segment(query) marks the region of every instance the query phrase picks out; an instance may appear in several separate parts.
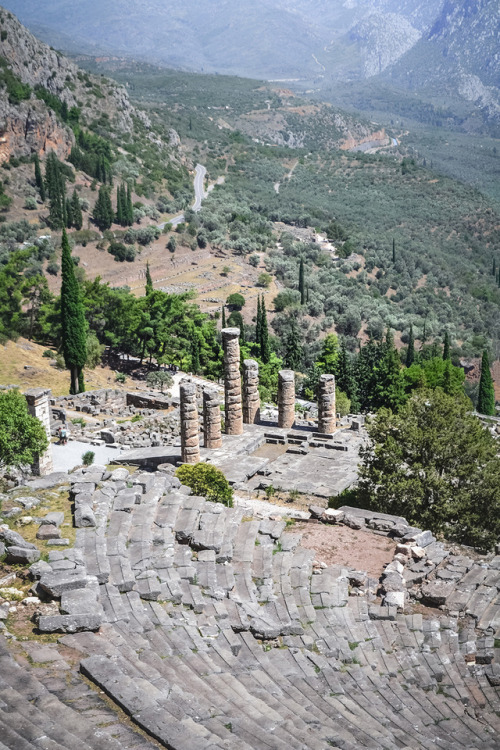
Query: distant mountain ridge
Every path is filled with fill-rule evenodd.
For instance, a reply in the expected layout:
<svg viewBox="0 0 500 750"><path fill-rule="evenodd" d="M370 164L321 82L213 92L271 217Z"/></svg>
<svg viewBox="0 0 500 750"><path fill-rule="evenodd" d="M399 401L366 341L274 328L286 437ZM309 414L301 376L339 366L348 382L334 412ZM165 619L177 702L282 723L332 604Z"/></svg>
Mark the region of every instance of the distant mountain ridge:
<svg viewBox="0 0 500 750"><path fill-rule="evenodd" d="M301 83L307 88L320 89L335 82L360 80L382 75L385 80L416 91L427 90L483 110L488 116L496 117L499 110L500 60L498 41L500 33L500 0L237 0L123 0L82 0L76 4L69 0L7 0L7 4L28 27L32 26L50 43L67 43L75 51L99 54L103 50L185 70L234 74L250 77Z"/></svg>

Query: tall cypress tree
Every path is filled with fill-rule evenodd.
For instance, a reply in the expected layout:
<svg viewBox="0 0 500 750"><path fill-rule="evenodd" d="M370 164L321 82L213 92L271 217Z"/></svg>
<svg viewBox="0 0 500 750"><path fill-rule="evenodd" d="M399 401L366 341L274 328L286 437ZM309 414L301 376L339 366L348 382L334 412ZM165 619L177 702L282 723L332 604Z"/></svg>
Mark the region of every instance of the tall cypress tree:
<svg viewBox="0 0 500 750"><path fill-rule="evenodd" d="M62 345L66 366L70 371L71 379L70 393L74 394L84 391L83 372L87 354L86 347L86 325L83 306L81 300L79 286L75 276L73 262L66 231L63 227L62 240L62 254L61 269L62 273L61 296L61 323Z"/></svg>
<svg viewBox="0 0 500 750"><path fill-rule="evenodd" d="M65 198L65 223L67 228L71 228L73 225L72 204L69 198Z"/></svg>
<svg viewBox="0 0 500 750"><path fill-rule="evenodd" d="M265 305L264 297L262 294L261 309L261 335L260 352L262 361L266 364L270 361L270 354L269 335L267 321L267 315Z"/></svg>
<svg viewBox="0 0 500 750"><path fill-rule="evenodd" d="M410 324L410 330L406 360L406 367L410 367L413 363L415 359L415 343L413 330L413 326Z"/></svg>
<svg viewBox="0 0 500 750"><path fill-rule="evenodd" d="M395 263L396 261L396 247L395 240L393 237L392 246L392 262Z"/></svg>
<svg viewBox="0 0 500 750"><path fill-rule="evenodd" d="M496 260L497 259L493 258L492 270L492 274L496 279Z"/></svg>
<svg viewBox="0 0 500 750"><path fill-rule="evenodd" d="M448 331L446 331L444 336L443 353L443 360L446 361L450 360L450 342L449 335Z"/></svg>
<svg viewBox="0 0 500 750"><path fill-rule="evenodd" d="M46 197L44 181L41 172L40 163L39 158L37 153L35 153L34 160L35 182L39 192L41 200L44 201Z"/></svg>
<svg viewBox="0 0 500 750"><path fill-rule="evenodd" d="M129 184L127 187L126 203L127 207L126 215L127 219L127 225L132 227L133 223L133 206L132 202L131 189Z"/></svg>
<svg viewBox="0 0 500 750"><path fill-rule="evenodd" d="M404 402L404 385L399 356L395 346L393 336L391 330L387 329L386 337L381 347L382 357L376 369L375 400L375 408L387 407L394 411L398 411Z"/></svg>
<svg viewBox="0 0 500 750"><path fill-rule="evenodd" d="M93 212L93 220L100 230L103 231L110 228L114 218L114 212L112 206L110 194L109 190L106 186L102 185L99 189L98 197Z"/></svg>
<svg viewBox="0 0 500 750"><path fill-rule="evenodd" d="M226 320L225 307L223 304L222 309L222 318L221 325L222 329L226 328Z"/></svg>
<svg viewBox="0 0 500 750"><path fill-rule="evenodd" d="M124 226L125 219L123 209L122 186L118 184L116 192L116 200L117 204L116 213L116 221L119 225Z"/></svg>
<svg viewBox="0 0 500 750"><path fill-rule="evenodd" d="M147 297L152 291L153 293L153 284L149 266L149 262L147 262L146 267L146 278L145 293Z"/></svg>
<svg viewBox="0 0 500 750"><path fill-rule="evenodd" d="M83 219L81 207L79 199L76 190L74 190L72 195L71 204L72 221L75 229L80 230L83 224Z"/></svg>
<svg viewBox="0 0 500 750"><path fill-rule="evenodd" d="M338 389L346 394L351 401L351 411L356 414L359 409L359 404L357 390L357 384L345 345L345 341L342 340L335 369L336 385Z"/></svg>
<svg viewBox="0 0 500 750"><path fill-rule="evenodd" d="M262 330L262 317L260 299L260 295L258 295L257 302L256 325L255 340L260 349L261 346Z"/></svg>
<svg viewBox="0 0 500 750"><path fill-rule="evenodd" d="M301 305L304 305L306 300L305 280L304 273L304 261L302 257L300 261L299 272L299 289L301 297Z"/></svg>
<svg viewBox="0 0 500 750"><path fill-rule="evenodd" d="M194 374L199 374L201 365L200 362L200 344L196 330L194 330L191 339L191 369Z"/></svg>
<svg viewBox="0 0 500 750"><path fill-rule="evenodd" d="M295 317L291 321L290 329L286 338L285 345L285 352L284 356L285 364L291 369L296 370L299 368L302 358L302 349L300 341L300 336Z"/></svg>
<svg viewBox="0 0 500 750"><path fill-rule="evenodd" d="M490 370L488 353L485 349L482 356L481 369L477 407L477 411L482 414L491 416L495 414L495 399L493 381Z"/></svg>

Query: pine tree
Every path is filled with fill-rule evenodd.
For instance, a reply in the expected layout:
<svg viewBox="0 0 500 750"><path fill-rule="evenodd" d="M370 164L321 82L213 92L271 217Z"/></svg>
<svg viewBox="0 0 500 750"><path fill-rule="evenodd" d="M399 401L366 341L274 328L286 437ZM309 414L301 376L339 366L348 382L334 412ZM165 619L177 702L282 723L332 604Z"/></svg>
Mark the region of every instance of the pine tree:
<svg viewBox="0 0 500 750"><path fill-rule="evenodd" d="M406 360L406 367L410 367L413 363L415 359L415 345L413 329L413 325L410 325L410 330Z"/></svg>
<svg viewBox="0 0 500 750"><path fill-rule="evenodd" d="M301 297L301 305L304 305L306 300L305 280L304 275L304 261L302 257L300 261L299 272L299 289Z"/></svg>
<svg viewBox="0 0 500 750"><path fill-rule="evenodd" d="M261 332L260 353L262 361L266 364L270 361L270 354L269 335L267 321L267 315L265 305L264 297L262 294L261 309Z"/></svg>
<svg viewBox="0 0 500 750"><path fill-rule="evenodd" d="M86 347L86 325L83 306L81 300L79 286L75 276L73 262L66 231L63 227L62 240L62 254L61 269L62 273L61 296L61 324L62 346L66 367L70 370L71 378L70 394L75 394L84 390L83 375L83 368L85 364L87 354Z"/></svg>
<svg viewBox="0 0 500 750"><path fill-rule="evenodd" d="M35 182L39 192L41 200L44 201L46 197L44 181L41 172L40 163L39 158L37 153L35 153L34 162L35 178Z"/></svg>
<svg viewBox="0 0 500 750"><path fill-rule="evenodd" d="M222 309L222 318L221 325L222 329L226 328L226 320L225 307L223 304Z"/></svg>
<svg viewBox="0 0 500 750"><path fill-rule="evenodd" d="M488 353L485 349L482 356L481 369L477 407L477 411L482 414L491 416L495 414L495 396L494 392L493 381L490 370Z"/></svg>
<svg viewBox="0 0 500 750"><path fill-rule="evenodd" d="M81 207L79 199L76 190L74 190L72 195L71 204L71 208L73 227L78 230L81 230L83 223L83 219Z"/></svg>
<svg viewBox="0 0 500 750"><path fill-rule="evenodd" d="M396 249L395 240L393 237L392 246L392 262L395 263L396 261Z"/></svg>
<svg viewBox="0 0 500 750"><path fill-rule="evenodd" d="M146 267L146 278L145 293L147 297L153 290L153 285L152 278L150 273L149 262L147 262Z"/></svg>
<svg viewBox="0 0 500 750"><path fill-rule="evenodd" d="M450 342L449 335L448 331L446 331L444 336L443 353L443 360L447 361L450 360Z"/></svg>

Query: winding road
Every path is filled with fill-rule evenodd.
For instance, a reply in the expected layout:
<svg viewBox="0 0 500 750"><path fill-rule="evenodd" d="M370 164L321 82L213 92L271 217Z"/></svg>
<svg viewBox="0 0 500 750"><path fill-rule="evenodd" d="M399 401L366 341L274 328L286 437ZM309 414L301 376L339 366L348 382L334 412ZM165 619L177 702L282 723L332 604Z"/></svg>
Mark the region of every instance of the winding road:
<svg viewBox="0 0 500 750"><path fill-rule="evenodd" d="M194 184L195 200L191 208L195 212L200 212L202 201L207 195L204 189L204 182L207 170L205 166L197 164L195 168ZM174 217L167 222L164 222L158 225L161 230L168 222L174 227L185 221L185 217L183 213Z"/></svg>

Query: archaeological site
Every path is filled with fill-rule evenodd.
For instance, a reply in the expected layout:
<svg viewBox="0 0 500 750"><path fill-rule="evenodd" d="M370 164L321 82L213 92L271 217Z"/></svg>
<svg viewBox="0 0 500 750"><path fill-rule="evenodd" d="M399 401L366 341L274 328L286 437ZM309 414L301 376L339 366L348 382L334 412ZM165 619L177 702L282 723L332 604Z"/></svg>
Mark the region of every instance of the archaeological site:
<svg viewBox="0 0 500 750"><path fill-rule="evenodd" d="M500 749L500 556L448 544L425 529L411 527L404 518L328 502L353 483L365 430L361 417L336 417L335 377L321 376L317 408L306 415L295 412L294 372L280 371L277 411L260 404L257 361L240 359L238 328L224 329L224 389L199 378L183 378L177 395L139 394L109 389L55 399L44 388L25 393L30 410L54 436L61 425L68 424L71 439L65 448L53 443L33 468L34 479L9 488L3 495L0 550L10 571L0 582L0 748L131 750L164 747L174 750L342 750ZM234 490L232 508L197 496L175 476L176 466L201 462L221 468ZM57 464L64 451L106 450L106 461L63 471ZM310 544L320 534L324 546Z"/></svg>

